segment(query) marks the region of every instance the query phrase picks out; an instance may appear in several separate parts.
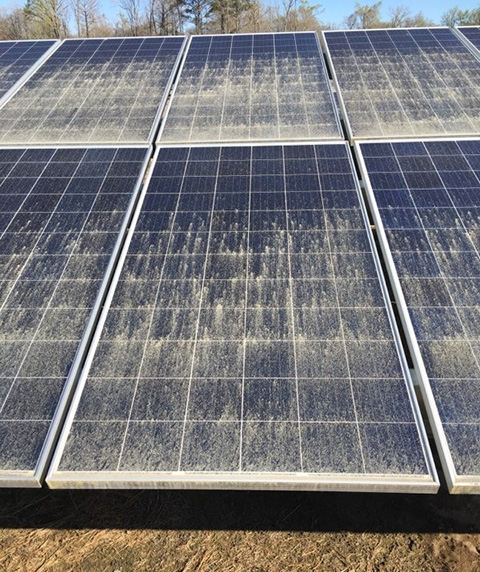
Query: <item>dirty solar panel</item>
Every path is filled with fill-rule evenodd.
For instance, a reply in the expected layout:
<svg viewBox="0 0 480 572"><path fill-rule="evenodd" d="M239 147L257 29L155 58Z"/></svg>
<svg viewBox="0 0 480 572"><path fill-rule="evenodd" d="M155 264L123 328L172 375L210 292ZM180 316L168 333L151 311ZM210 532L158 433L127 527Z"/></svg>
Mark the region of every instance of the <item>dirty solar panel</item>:
<svg viewBox="0 0 480 572"><path fill-rule="evenodd" d="M0 448L0 484L12 474L28 473L32 478L63 389L85 329L113 251L145 157L146 149L17 148L0 150Z"/></svg>
<svg viewBox="0 0 480 572"><path fill-rule="evenodd" d="M380 30L372 31L325 32L325 36L353 134L357 138L375 137L449 135L474 134L480 132L480 62L447 27L426 29Z"/></svg>
<svg viewBox="0 0 480 572"><path fill-rule="evenodd" d="M315 33L289 33L282 34L199 36L192 38L161 138L161 142L176 142L180 143L206 141L325 139L337 139L341 138L323 59Z"/></svg>
<svg viewBox="0 0 480 572"><path fill-rule="evenodd" d="M4 143L76 143L147 143L148 139L176 61L184 41L183 37L127 38L66 40L0 111L0 141Z"/></svg>
<svg viewBox="0 0 480 572"><path fill-rule="evenodd" d="M262 146L159 149L155 167L86 382L65 428L48 483L53 487L64 481L68 486L102 486L156 484L220 482L229 488L263 479L263 486L279 486L279 479L303 479L313 487L324 478L339 486L345 474L361 481L405 478L424 485L432 483L380 285L345 144L321 146Z"/></svg>
<svg viewBox="0 0 480 572"><path fill-rule="evenodd" d="M392 255L446 438L457 476L461 479L470 476L480 483L480 255L480 141L459 140L409 143L362 144L361 148Z"/></svg>
<svg viewBox="0 0 480 572"><path fill-rule="evenodd" d="M474 26L465 26L463 27L458 27L458 30L478 49L480 49L480 27Z"/></svg>
<svg viewBox="0 0 480 572"><path fill-rule="evenodd" d="M56 40L32 40L30 41L6 41L0 42L0 98L20 80L25 73L55 44Z"/></svg>

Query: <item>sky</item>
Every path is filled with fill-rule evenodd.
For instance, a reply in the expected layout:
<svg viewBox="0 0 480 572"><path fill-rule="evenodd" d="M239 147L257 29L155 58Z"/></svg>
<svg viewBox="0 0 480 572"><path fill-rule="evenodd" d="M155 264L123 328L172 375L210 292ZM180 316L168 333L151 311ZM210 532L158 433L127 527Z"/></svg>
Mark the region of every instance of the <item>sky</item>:
<svg viewBox="0 0 480 572"><path fill-rule="evenodd" d="M460 6L463 9L470 9L480 6L480 0L412 0L383 0L382 5L382 15L385 20L389 18L389 8L393 7L404 6L410 9L411 13L415 14L421 11L427 18L432 19L435 23L440 23L441 18L444 13L456 5ZM355 7L355 0L341 1L325 1L322 5L324 9L320 17L321 20L327 22L340 26L345 17L354 11ZM375 1L359 0L359 4L373 4Z"/></svg>
<svg viewBox="0 0 480 572"><path fill-rule="evenodd" d="M404 6L410 9L413 15L421 10L426 17L440 24L441 17L445 12L457 4L463 9L471 9L480 6L480 0L383 0L382 5L382 15L384 19L388 19L390 7ZM308 0L312 4L321 4L323 11L319 15L320 20L326 23L334 24L337 29L343 27L343 21L355 8L355 0L339 1L341 0ZM118 1L114 0L99 0L102 11L110 21L116 20L119 12ZM20 7L25 3L24 0L0 0L0 9L8 10L14 7ZM362 4L372 4L376 0L358 0ZM279 2L279 0L270 0L273 2Z"/></svg>

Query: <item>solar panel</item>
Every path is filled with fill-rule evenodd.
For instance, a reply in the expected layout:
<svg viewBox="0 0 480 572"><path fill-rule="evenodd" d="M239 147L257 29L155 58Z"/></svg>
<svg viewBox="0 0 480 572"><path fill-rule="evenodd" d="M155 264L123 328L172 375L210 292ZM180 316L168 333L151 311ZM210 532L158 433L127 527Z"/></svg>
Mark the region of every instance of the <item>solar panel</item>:
<svg viewBox="0 0 480 572"><path fill-rule="evenodd" d="M49 487L226 487L434 491L439 487L408 373L396 342L397 335L372 247L372 238L360 202L348 147L342 143L331 145L168 147L157 150L151 179L114 280L115 288L110 294L48 476Z"/></svg>
<svg viewBox="0 0 480 572"><path fill-rule="evenodd" d="M414 28L410 29L333 32L324 32L324 39L344 105L344 111L347 119L350 138L364 138L477 134L480 130L480 62L449 28Z"/></svg>
<svg viewBox="0 0 480 572"><path fill-rule="evenodd" d="M343 139L334 105L325 65L315 33L279 33L275 34L250 34L192 37L160 139L164 143L279 140L332 139Z"/></svg>
<svg viewBox="0 0 480 572"><path fill-rule="evenodd" d="M184 37L153 37L145 38L78 39L66 40L27 82L0 110L0 142L9 144L108 143L146 143L152 140L174 72L185 42Z"/></svg>
<svg viewBox="0 0 480 572"><path fill-rule="evenodd" d="M463 36L469 40L469 41L475 48L480 49L480 27L476 26L464 26L456 28Z"/></svg>
<svg viewBox="0 0 480 572"><path fill-rule="evenodd" d="M390 270L404 316L404 322L434 428L450 489L454 492L480 492L480 333L479 325L480 297L480 258L479 254L480 220L480 140L437 140L429 142L363 143L359 146L371 187L370 199L390 266Z"/></svg>
<svg viewBox="0 0 480 572"><path fill-rule="evenodd" d="M13 86L36 64L48 53L51 48L58 43L54 40L28 40L24 41L0 41L0 98L6 95Z"/></svg>
<svg viewBox="0 0 480 572"><path fill-rule="evenodd" d="M0 486L39 486L67 403L107 286L107 281L120 247L120 235L125 232L128 217L134 207L134 197L148 153L148 148L12 148L0 150L0 470Z"/></svg>

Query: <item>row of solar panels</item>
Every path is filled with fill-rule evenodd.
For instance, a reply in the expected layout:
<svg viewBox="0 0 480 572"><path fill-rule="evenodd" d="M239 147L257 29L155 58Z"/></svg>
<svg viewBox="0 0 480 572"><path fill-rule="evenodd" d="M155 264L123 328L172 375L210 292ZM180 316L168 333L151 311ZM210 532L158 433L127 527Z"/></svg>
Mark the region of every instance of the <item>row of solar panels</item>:
<svg viewBox="0 0 480 572"><path fill-rule="evenodd" d="M149 149L75 148L1 150L3 212L2 243L2 313L1 451L2 475L8 484L34 485L45 471L54 439L77 377L81 375L48 479L50 486L250 486L435 491L438 483L348 146L337 144L158 148L146 186L139 185L149 156ZM479 140L436 140L428 142L362 143L356 149L368 183L369 207L373 211L415 362L453 490L474 490L478 485L478 394L480 386L477 323L480 266L478 254L478 193L459 187L450 167L463 165L462 177L478 183L480 154ZM131 228L122 247L126 226ZM105 308L95 324L105 297Z"/></svg>
<svg viewBox="0 0 480 572"><path fill-rule="evenodd" d="M6 105L5 130L38 146L0 149L1 236L1 285L0 476L7 485L33 486L44 479L60 428L62 432L47 480L50 486L189 486L436 491L438 480L348 145L324 140L341 137L324 64L314 34L193 37L183 63L160 135L153 166L146 172L152 149L130 144L137 135L152 141L181 55L183 38L65 41ZM480 148L477 140L357 144L355 148L391 280L451 491L478 490L480 469L478 392L480 387L475 328L480 273L477 248ZM411 37L429 54L437 30L393 31L396 48L412 54ZM289 139L289 144L248 144L255 139ZM364 32L353 32L352 42L365 52ZM60 146L77 140L82 144L102 140L103 147ZM152 77L164 83L151 103ZM159 76L154 66L169 56L170 62ZM214 146L225 138L243 143ZM98 77L114 79L107 90ZM107 145L127 141L129 148Z"/></svg>
<svg viewBox="0 0 480 572"><path fill-rule="evenodd" d="M0 144L145 144L154 142L165 101L181 59L180 75L158 140L163 143L343 139L326 68L316 36L312 33L194 36L187 43L184 37L69 40L58 43L52 41L5 42L0 55ZM395 29L322 33L322 41L334 80L339 102L349 139L387 137L467 136L480 133L480 48L479 27L457 29L435 28Z"/></svg>

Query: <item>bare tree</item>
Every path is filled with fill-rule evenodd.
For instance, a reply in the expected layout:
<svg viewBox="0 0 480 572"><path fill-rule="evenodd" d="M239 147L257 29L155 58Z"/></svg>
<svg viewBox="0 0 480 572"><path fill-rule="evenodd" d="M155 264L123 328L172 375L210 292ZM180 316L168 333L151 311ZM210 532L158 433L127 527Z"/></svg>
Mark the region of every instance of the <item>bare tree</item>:
<svg viewBox="0 0 480 572"><path fill-rule="evenodd" d="M3 12L0 16L0 39L5 40L12 40L25 39L30 37L30 33L27 18L23 9L14 9L11 13Z"/></svg>
<svg viewBox="0 0 480 572"><path fill-rule="evenodd" d="M467 9L463 10L456 6L443 14L442 19L442 23L446 25L451 27L461 25L480 25L480 7L469 10Z"/></svg>
<svg viewBox="0 0 480 572"><path fill-rule="evenodd" d="M252 0L250 9L246 15L245 31L255 33L265 31L266 18L264 12L263 7L260 0Z"/></svg>
<svg viewBox="0 0 480 572"><path fill-rule="evenodd" d="M300 1L301 0L280 0L283 7L283 30L287 32L290 28L291 18L293 12L297 11Z"/></svg>
<svg viewBox="0 0 480 572"><path fill-rule="evenodd" d="M323 28L318 19L317 15L323 10L320 4L315 5L310 3L306 0L281 0L284 9L282 14L278 17L278 29L285 31L319 30Z"/></svg>
<svg viewBox="0 0 480 572"><path fill-rule="evenodd" d="M407 7L403 6L398 6L396 7L390 8L389 13L390 11L390 20L387 24L393 28L404 27L406 22L410 16L410 11Z"/></svg>
<svg viewBox="0 0 480 572"><path fill-rule="evenodd" d="M128 26L130 34L133 36L137 36L140 34L140 30L142 23L142 11L141 0L119 0L119 6L122 11L120 16L124 18Z"/></svg>
<svg viewBox="0 0 480 572"><path fill-rule="evenodd" d="M380 13L382 3L380 1L370 5L368 4L362 5L357 2L355 5L355 11L347 17L345 21L346 25L349 29L365 29L382 27L384 25L381 20Z"/></svg>
<svg viewBox="0 0 480 572"><path fill-rule="evenodd" d="M410 10L404 6L401 6L390 9L390 15L391 17L389 21L384 24L388 27L396 28L403 27L421 27L434 26L435 24L424 16L422 11L412 15Z"/></svg>
<svg viewBox="0 0 480 572"><path fill-rule="evenodd" d="M183 29L183 24L186 18L183 10L184 0L148 0L146 7L146 27L150 35L175 35L181 33Z"/></svg>
<svg viewBox="0 0 480 572"><path fill-rule="evenodd" d="M60 38L65 37L68 33L67 16L68 18L68 6L66 0L27 0L24 10L26 18L31 22L30 32L33 37L45 37Z"/></svg>
<svg viewBox="0 0 480 572"><path fill-rule="evenodd" d="M156 12L157 0L148 0L146 7L146 17L149 35L158 35Z"/></svg>
<svg viewBox="0 0 480 572"><path fill-rule="evenodd" d="M98 0L73 0L72 7L77 29L77 33L78 37L91 37L93 31L95 27L101 19L99 12Z"/></svg>

